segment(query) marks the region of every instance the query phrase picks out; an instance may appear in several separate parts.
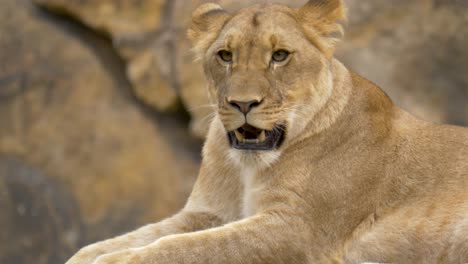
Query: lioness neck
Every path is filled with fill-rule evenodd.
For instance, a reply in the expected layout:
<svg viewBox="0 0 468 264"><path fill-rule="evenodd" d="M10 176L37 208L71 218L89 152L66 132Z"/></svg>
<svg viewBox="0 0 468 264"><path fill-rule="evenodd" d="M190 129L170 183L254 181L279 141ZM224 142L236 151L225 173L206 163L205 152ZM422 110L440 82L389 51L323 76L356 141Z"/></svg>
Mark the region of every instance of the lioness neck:
<svg viewBox="0 0 468 264"><path fill-rule="evenodd" d="M379 88L371 82L354 73L349 70L337 59L333 59L330 63L330 73L333 79L331 90L331 94L328 100L319 112L309 121L301 135L291 139L290 146L294 145L307 139L321 136L334 137L338 137L344 133L350 135L353 131L368 131L381 136L387 134L389 121L394 113L395 109L393 104L389 97ZM364 127L372 129L369 130L363 130Z"/></svg>
<svg viewBox="0 0 468 264"><path fill-rule="evenodd" d="M332 81L330 84L331 94L328 100L324 106L312 119L307 126L305 136L311 136L315 134L318 134L324 131L337 121L337 120L343 113L343 111L348 104L352 93L352 81L350 73L346 67L342 63L335 59L330 62L330 69L329 74Z"/></svg>

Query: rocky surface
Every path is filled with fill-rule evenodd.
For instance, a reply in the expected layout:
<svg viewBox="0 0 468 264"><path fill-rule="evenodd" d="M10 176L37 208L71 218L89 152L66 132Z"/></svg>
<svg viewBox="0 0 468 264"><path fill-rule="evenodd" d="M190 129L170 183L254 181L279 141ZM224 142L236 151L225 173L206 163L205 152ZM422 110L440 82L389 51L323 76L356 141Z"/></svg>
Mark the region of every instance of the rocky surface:
<svg viewBox="0 0 468 264"><path fill-rule="evenodd" d="M468 2L456 0L436 1L438 0L411 1L399 0L395 1L375 0L370 1L354 0L348 0L350 16L350 21L346 38L342 45L338 55L350 68L380 85L397 104L424 119L435 122L468 125L468 56Z"/></svg>
<svg viewBox="0 0 468 264"><path fill-rule="evenodd" d="M98 0L35 0L36 4L46 5L57 13L72 15L79 19L85 24L100 31L109 33L114 36L133 34L138 34L158 31L162 23L164 13L164 9L169 1L167 0Z"/></svg>
<svg viewBox="0 0 468 264"><path fill-rule="evenodd" d="M127 61L126 68L126 73L132 85L135 95L145 102L158 110L164 111L173 110L177 107L178 99L177 84L174 77L173 54L174 47L167 30L169 26L169 16L172 12L173 1L157 0L136 0L132 1L122 0L115 1L111 0L100 1L90 0L34 0L34 2L50 10L55 13L72 17L93 30L100 32L108 36L113 42L120 55Z"/></svg>
<svg viewBox="0 0 468 264"><path fill-rule="evenodd" d="M8 264L37 263L61 263L76 250L77 245L85 242L82 235L85 231L79 212L77 201L61 184L16 157L0 155L0 209L2 213L0 217L0 225L2 229L0 236L0 262Z"/></svg>
<svg viewBox="0 0 468 264"><path fill-rule="evenodd" d="M200 64L194 61L185 34L192 9L207 0L99 0L1 0L0 5L0 122L0 224L6 231L0 233L0 263L61 263L82 245L118 234L146 223L158 220L174 212L184 204L197 172L201 142L194 138L203 138L210 120L211 111L205 89L205 82ZM346 0L350 11L350 20L346 36L338 51L338 57L354 70L380 85L399 105L428 120L468 126L468 4L463 0L393 0ZM227 10L234 10L259 1L249 0L218 0ZM305 0L274 0L296 6L304 4Z"/></svg>
<svg viewBox="0 0 468 264"><path fill-rule="evenodd" d="M175 115L164 115L153 112L133 97L130 84L124 77L124 65L106 41L78 25L39 10L26 0L2 0L0 4L0 94L0 211L0 224L3 230L0 234L0 263L61 263L82 245L109 237L170 215L183 206L197 172L199 160L199 142L192 141L186 131L186 118Z"/></svg>

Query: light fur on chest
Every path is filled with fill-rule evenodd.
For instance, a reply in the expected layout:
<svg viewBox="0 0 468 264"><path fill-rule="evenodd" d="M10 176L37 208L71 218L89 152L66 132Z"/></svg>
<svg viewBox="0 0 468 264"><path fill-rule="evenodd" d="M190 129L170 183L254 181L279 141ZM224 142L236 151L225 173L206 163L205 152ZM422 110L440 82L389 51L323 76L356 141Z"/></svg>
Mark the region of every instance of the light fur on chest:
<svg viewBox="0 0 468 264"><path fill-rule="evenodd" d="M245 218L251 216L255 214L257 209L257 201L258 197L261 187L257 180L258 173L257 169L250 167L246 167L241 170L240 178L243 185L242 210L242 216Z"/></svg>

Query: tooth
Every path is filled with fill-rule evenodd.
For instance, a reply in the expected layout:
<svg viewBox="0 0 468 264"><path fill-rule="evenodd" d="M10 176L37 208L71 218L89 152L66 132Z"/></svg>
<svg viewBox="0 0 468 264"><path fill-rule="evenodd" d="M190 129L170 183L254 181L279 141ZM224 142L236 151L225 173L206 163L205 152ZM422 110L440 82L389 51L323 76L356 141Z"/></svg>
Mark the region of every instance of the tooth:
<svg viewBox="0 0 468 264"><path fill-rule="evenodd" d="M243 142L245 140L242 134L236 130L234 132L236 137L239 142Z"/></svg>
<svg viewBox="0 0 468 264"><path fill-rule="evenodd" d="M258 139L260 142L264 142L266 138L265 130L263 130L259 136Z"/></svg>

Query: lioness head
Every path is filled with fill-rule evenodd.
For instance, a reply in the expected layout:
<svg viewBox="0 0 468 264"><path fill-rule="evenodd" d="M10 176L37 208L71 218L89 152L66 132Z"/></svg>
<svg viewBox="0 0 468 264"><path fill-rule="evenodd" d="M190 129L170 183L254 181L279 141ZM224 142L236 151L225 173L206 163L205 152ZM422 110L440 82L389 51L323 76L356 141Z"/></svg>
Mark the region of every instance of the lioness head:
<svg viewBox="0 0 468 264"><path fill-rule="evenodd" d="M209 86L209 93L217 108L217 113L224 126L230 146L247 155L278 151L292 138L300 134L313 117L326 103L332 88L332 78L330 70L331 60L336 43L342 35L342 27L339 22L346 19L342 0L311 0L300 10L278 5L257 5L231 14L217 4L210 3L202 5L194 11L191 26L188 33L198 57L202 59Z"/></svg>

